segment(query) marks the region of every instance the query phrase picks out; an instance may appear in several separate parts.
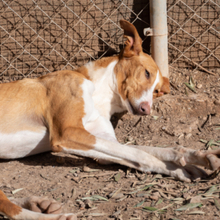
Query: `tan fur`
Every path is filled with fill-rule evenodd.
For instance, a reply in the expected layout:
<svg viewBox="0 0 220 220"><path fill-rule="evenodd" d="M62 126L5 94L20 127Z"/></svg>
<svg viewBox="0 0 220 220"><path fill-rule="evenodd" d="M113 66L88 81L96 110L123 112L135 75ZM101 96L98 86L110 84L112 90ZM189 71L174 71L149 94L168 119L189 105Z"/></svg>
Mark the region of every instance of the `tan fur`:
<svg viewBox="0 0 220 220"><path fill-rule="evenodd" d="M46 90L44 86L40 83L38 79L26 79L19 81L10 83L2 84L0 86L0 104L3 108L0 108L0 117L1 121L0 126L0 133L14 133L18 131L25 130L37 131L43 126L44 126L42 113L46 112L45 111L46 99L45 101L46 94ZM29 95L29 99L27 103L27 95Z"/></svg>
<svg viewBox="0 0 220 220"><path fill-rule="evenodd" d="M0 127L0 132L5 133L14 133L23 130L38 131L46 126L49 130L52 149L56 151L61 151L62 147L60 145L63 139L68 142L69 137L68 134L70 130L84 129L82 123L82 119L85 114L83 110L84 103L82 97L82 90L80 87L85 76L76 71L63 70L65 71L62 71L51 73L46 76L41 77L37 79L26 79L19 81L0 85L0 95L1 93L0 104L5 107L0 109L0 116L1 120ZM74 131L71 135L71 139L76 140L83 136L82 132ZM91 145L90 147L80 144L76 142L70 146L77 149L81 148L86 149L91 149ZM87 139L90 143L94 143L94 138ZM29 99L27 100L27 94L29 95Z"/></svg>
<svg viewBox="0 0 220 220"><path fill-rule="evenodd" d="M85 150L92 149L91 143L95 143L95 138L92 136L85 140L83 132L84 128L82 123L82 119L85 115L84 108L84 102L82 96L82 90L80 87L86 77L80 73L76 71L61 71L53 74L50 80L45 79L42 80L42 84L47 88L49 101L50 106L47 106L48 111L46 111L45 118L47 122L50 129L50 137L52 149L56 151L61 151L63 145L68 148L81 149ZM87 140L91 144L87 146ZM68 115L68 117L65 116Z"/></svg>
<svg viewBox="0 0 220 220"><path fill-rule="evenodd" d="M130 58L122 58L119 62L115 69L117 79L118 83L118 89L122 98L125 100L127 97L131 103L133 99L137 99L140 98L141 94L142 94L143 90L147 90L151 87L155 80L158 69L158 68L155 63L152 63L152 59L149 55L142 53L138 56L134 56ZM148 70L150 74L150 78L148 80L145 75L145 70Z"/></svg>
<svg viewBox="0 0 220 220"><path fill-rule="evenodd" d="M110 57L105 57L101 59L96 61L94 66L96 71L97 68L105 68L112 62L119 59L118 56L114 56Z"/></svg>
<svg viewBox="0 0 220 220"><path fill-rule="evenodd" d="M6 214L8 217L12 217L19 214L21 212L22 208L14 204L10 201L8 199L2 191L0 189L0 211Z"/></svg>

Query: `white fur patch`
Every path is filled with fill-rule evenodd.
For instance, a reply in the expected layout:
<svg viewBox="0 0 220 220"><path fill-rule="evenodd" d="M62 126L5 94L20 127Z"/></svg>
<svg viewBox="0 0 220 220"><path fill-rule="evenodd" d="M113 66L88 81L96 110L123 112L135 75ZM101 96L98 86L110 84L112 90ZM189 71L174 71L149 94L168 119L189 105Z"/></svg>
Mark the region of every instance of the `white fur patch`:
<svg viewBox="0 0 220 220"><path fill-rule="evenodd" d="M95 88L93 83L90 81L85 79L81 87L83 91L84 109L85 115L82 120L84 126L90 121L92 121L96 119L99 115L98 111L95 109L93 100L92 99L92 95L94 91Z"/></svg>
<svg viewBox="0 0 220 220"><path fill-rule="evenodd" d="M49 136L47 131L45 130L40 131L42 132L36 132L24 130L25 131L21 131L14 133L6 134L8 133L0 133L0 158L3 159L11 159L20 158L44 152L49 151L51 150L49 140Z"/></svg>
<svg viewBox="0 0 220 220"><path fill-rule="evenodd" d="M83 121L83 125L84 127L87 131L95 136L101 137L105 139L110 139L108 140L116 141L116 139L114 131L112 126L109 120L104 117L100 115L99 111L97 110L95 106L92 98L92 94L94 90L94 86L92 82L88 80L85 80L82 85L81 87L83 91L84 109L85 115L82 120Z"/></svg>
<svg viewBox="0 0 220 220"><path fill-rule="evenodd" d="M88 69L89 75L95 87L95 90L93 94L92 93L92 97L94 104L95 108L100 112L100 114L108 119L110 119L111 115L115 112L118 111L118 107L120 110L120 104L113 105L112 103L118 102L115 92L117 89L117 83L114 72L115 65L116 65L118 61L116 60L112 62L105 68L101 67L95 69L94 64L92 62L86 65L87 69ZM112 108L114 105L114 109Z"/></svg>

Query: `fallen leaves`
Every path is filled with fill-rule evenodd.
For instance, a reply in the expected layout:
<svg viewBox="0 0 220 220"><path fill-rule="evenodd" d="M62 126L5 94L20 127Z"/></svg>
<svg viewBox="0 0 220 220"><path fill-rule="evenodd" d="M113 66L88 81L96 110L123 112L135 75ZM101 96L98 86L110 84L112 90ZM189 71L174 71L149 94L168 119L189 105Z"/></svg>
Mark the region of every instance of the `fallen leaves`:
<svg viewBox="0 0 220 220"><path fill-rule="evenodd" d="M114 176L114 180L117 182L121 179L121 175L120 172L118 173Z"/></svg>
<svg viewBox="0 0 220 220"><path fill-rule="evenodd" d="M212 139L208 141L203 139L200 139L200 142L207 144L204 146L206 146L206 150L209 150L211 148L212 150L212 146L220 146L220 141L215 141Z"/></svg>
<svg viewBox="0 0 220 220"><path fill-rule="evenodd" d="M108 201L108 199L106 199L106 198L99 195L94 195L90 197L85 197L81 198L81 200L85 200L98 201Z"/></svg>
<svg viewBox="0 0 220 220"><path fill-rule="evenodd" d="M175 210L178 211L184 211L192 209L198 207L202 207L202 203L189 203L185 205L184 205L177 209Z"/></svg>
<svg viewBox="0 0 220 220"><path fill-rule="evenodd" d="M189 89L195 93L197 93L195 89L195 87L194 82L192 77L190 77L189 82L190 83L184 83Z"/></svg>

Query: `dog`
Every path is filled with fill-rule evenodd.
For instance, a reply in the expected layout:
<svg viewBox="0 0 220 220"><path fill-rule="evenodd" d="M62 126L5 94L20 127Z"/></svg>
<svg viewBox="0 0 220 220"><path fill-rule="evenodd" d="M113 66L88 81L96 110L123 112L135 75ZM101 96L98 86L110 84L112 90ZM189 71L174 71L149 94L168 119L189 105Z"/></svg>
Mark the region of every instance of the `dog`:
<svg viewBox="0 0 220 220"><path fill-rule="evenodd" d="M170 148L160 148L145 146L126 146L118 143L110 119L112 114L126 110L132 114L145 115L150 115L153 98L169 93L169 80L163 76L153 59L142 50L142 41L135 27L127 21L121 19L120 24L126 39L125 46L117 56L107 57L87 64L73 71L65 70L54 72L36 79L26 79L0 85L0 159L16 159L48 151L63 152L92 158L101 163L117 163L145 172L149 171L168 175L183 181L189 182L194 179L203 177L205 172L193 165L201 165L216 171L219 167L220 163L219 157L220 151L198 151L182 147ZM1 190L0 193L0 213L11 219L36 220L72 220L77 218L75 214L55 214L60 212L61 206L52 199L33 197L9 200ZM50 214L38 213L45 212Z"/></svg>

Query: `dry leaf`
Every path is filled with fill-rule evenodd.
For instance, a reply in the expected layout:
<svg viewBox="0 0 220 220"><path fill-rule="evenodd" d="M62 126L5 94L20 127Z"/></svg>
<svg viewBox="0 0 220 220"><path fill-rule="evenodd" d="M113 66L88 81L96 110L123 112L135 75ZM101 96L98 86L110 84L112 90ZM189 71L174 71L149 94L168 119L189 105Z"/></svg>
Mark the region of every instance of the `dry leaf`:
<svg viewBox="0 0 220 220"><path fill-rule="evenodd" d="M175 210L178 211L183 211L191 209L198 207L201 207L202 205L202 203L191 203L187 204Z"/></svg>
<svg viewBox="0 0 220 220"><path fill-rule="evenodd" d="M215 199L214 198L214 203L217 209L220 211L220 206L219 202Z"/></svg>
<svg viewBox="0 0 220 220"><path fill-rule="evenodd" d="M143 201L142 201L134 206L136 208L142 206L145 201L144 199Z"/></svg>
<svg viewBox="0 0 220 220"><path fill-rule="evenodd" d="M86 166L84 166L83 169L84 172L93 172L102 171L99 169L92 169Z"/></svg>
<svg viewBox="0 0 220 220"><path fill-rule="evenodd" d="M94 201L101 200L107 201L109 200L104 197L98 195L94 195L90 197L84 197L80 200L90 200Z"/></svg>
<svg viewBox="0 0 220 220"><path fill-rule="evenodd" d="M156 206L162 203L163 201L163 199L161 198L156 202L155 206Z"/></svg>
<svg viewBox="0 0 220 220"><path fill-rule="evenodd" d="M111 193L110 193L108 197L110 198L114 198L121 190L121 186L120 188L116 190Z"/></svg>
<svg viewBox="0 0 220 220"><path fill-rule="evenodd" d="M114 179L117 183L120 179L121 177L121 175L122 174L118 173L114 176Z"/></svg>
<svg viewBox="0 0 220 220"><path fill-rule="evenodd" d="M147 207L143 207L143 209L150 211L157 211L158 209L159 208L151 207L145 206Z"/></svg>
<svg viewBox="0 0 220 220"><path fill-rule="evenodd" d="M101 216L104 216L108 214L105 213L91 213L87 215L95 217Z"/></svg>
<svg viewBox="0 0 220 220"><path fill-rule="evenodd" d="M191 215L196 215L200 214L201 215L205 214L205 212L201 211L193 211L189 213L186 214Z"/></svg>
<svg viewBox="0 0 220 220"><path fill-rule="evenodd" d="M204 196L212 196L212 195L217 189L216 185L214 185L210 187L207 192L202 195Z"/></svg>

